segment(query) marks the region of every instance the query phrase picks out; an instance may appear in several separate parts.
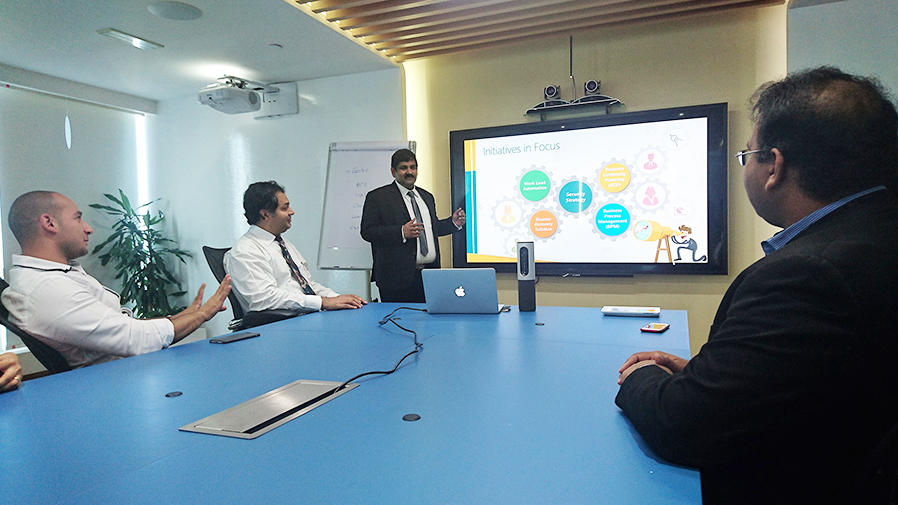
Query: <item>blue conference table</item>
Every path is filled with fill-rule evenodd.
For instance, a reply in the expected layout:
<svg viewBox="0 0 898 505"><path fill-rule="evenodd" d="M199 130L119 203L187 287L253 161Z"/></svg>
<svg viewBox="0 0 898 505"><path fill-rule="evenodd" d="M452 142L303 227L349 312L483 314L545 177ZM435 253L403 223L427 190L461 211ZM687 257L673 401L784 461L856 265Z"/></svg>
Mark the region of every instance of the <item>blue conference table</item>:
<svg viewBox="0 0 898 505"><path fill-rule="evenodd" d="M315 313L254 329L262 336L225 345L198 342L26 382L20 389L0 396L0 503L153 503L323 503L356 504L437 503L700 504L699 472L663 462L649 450L614 403L618 367L633 351L658 349L689 356L686 312L664 311L660 320L672 323L666 334L643 334L637 329L653 318L605 318L597 308L539 307L535 313L510 312L497 315L437 315L401 310L399 323L417 332L424 350L406 359L394 374L359 378L357 388L251 441L177 430L181 427L301 378L341 382L368 370L389 370L412 347L412 336L393 326L376 324L398 304L371 304L359 310ZM416 422L402 420L409 412L421 416Z"/></svg>

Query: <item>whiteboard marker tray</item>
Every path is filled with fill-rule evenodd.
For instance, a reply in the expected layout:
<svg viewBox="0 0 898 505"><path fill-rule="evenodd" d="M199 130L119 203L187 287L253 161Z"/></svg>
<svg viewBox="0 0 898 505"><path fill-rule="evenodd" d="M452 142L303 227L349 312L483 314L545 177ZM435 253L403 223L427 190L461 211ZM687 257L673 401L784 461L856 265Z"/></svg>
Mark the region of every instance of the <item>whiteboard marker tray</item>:
<svg viewBox="0 0 898 505"><path fill-rule="evenodd" d="M293 419L302 415L358 386L356 383L348 384L338 393L332 392L343 383L337 382L306 380L298 380L245 402L183 426L179 430L247 439L253 439Z"/></svg>

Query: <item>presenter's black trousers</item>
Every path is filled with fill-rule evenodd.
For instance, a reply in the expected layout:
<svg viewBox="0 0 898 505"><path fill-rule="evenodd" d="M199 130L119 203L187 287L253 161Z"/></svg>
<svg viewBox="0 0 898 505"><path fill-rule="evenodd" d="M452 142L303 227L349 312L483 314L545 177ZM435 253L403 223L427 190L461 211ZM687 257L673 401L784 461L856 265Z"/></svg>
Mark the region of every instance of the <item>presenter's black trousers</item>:
<svg viewBox="0 0 898 505"><path fill-rule="evenodd" d="M421 269L416 267L413 284L403 289L394 289L384 288L378 285L378 289L380 293L380 302L387 302L410 303L424 303L425 299L422 280Z"/></svg>

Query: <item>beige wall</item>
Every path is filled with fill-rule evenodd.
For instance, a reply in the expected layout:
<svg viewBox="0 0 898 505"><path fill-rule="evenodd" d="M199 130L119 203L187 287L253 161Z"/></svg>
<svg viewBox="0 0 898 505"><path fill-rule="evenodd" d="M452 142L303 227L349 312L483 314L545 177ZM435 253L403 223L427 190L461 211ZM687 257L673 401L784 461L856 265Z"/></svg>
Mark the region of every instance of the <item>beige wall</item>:
<svg viewBox="0 0 898 505"><path fill-rule="evenodd" d="M617 27L574 32L574 73L581 91L583 81L590 78L601 80L603 92L621 99L629 111L719 102L729 102L729 150L733 153L743 148L751 132L747 99L760 83L783 76L786 68L786 7L779 6L741 10L631 27ZM529 121L523 111L542 100L543 85L561 84L566 98L571 96L567 34L404 63L408 138L418 142L419 184L435 192L440 217L450 214L448 131ZM755 216L742 189L741 167L731 158L729 186L729 276L642 276L631 278L574 278L542 277L537 286L538 305L600 306L605 305L657 305L667 309L688 309L693 353L707 340L708 329L722 295L736 274L762 255L758 243L775 230ZM517 304L515 276L502 275L498 278L500 303ZM444 239L442 250L450 251L449 239ZM443 266L451 264L447 254Z"/></svg>

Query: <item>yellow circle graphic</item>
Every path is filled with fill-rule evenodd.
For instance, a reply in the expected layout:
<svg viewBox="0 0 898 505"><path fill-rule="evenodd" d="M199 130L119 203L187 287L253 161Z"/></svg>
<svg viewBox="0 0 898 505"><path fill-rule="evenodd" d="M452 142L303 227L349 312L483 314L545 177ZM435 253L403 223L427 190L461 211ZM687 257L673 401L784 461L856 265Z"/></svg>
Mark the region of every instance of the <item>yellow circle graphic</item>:
<svg viewBox="0 0 898 505"><path fill-rule="evenodd" d="M609 163L602 168L599 177L599 183L605 190L611 193L615 193L620 192L627 188L630 182L631 175L627 166L619 163Z"/></svg>

